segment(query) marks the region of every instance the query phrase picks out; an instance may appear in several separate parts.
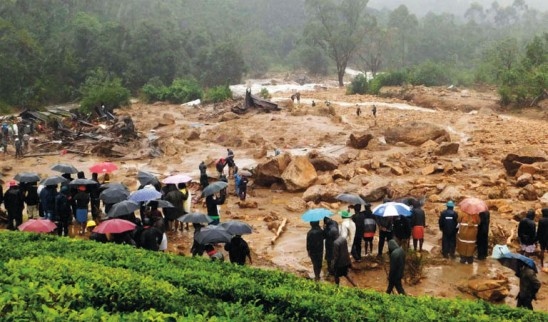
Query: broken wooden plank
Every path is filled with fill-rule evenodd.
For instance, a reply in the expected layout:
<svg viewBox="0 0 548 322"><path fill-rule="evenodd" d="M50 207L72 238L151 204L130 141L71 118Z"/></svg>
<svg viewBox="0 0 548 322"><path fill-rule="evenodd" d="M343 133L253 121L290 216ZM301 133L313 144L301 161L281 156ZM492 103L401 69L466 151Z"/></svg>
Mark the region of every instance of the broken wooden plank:
<svg viewBox="0 0 548 322"><path fill-rule="evenodd" d="M287 223L287 218L284 218L280 226L279 226L275 235L271 240L271 244L274 245L276 240L279 238L285 227Z"/></svg>

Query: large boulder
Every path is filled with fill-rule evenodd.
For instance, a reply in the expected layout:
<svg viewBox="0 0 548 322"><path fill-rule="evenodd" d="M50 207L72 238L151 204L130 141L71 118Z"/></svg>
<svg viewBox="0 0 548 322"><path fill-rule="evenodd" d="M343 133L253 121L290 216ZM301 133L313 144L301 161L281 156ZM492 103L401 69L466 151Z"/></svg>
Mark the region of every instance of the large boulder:
<svg viewBox="0 0 548 322"><path fill-rule="evenodd" d="M367 147L369 143L369 142L373 137L374 136L370 133L364 132L357 132L359 133L354 133L350 134L349 138L346 144L346 145L356 149L363 149Z"/></svg>
<svg viewBox="0 0 548 322"><path fill-rule="evenodd" d="M348 191L351 193L356 193L362 197L365 201L370 202L382 201L384 198L389 197L390 185L390 180L385 177L379 176L370 176L369 181L366 186L362 186L354 191Z"/></svg>
<svg viewBox="0 0 548 322"><path fill-rule="evenodd" d="M387 143L392 144L403 142L417 147L430 140L434 141L438 143L445 142L450 142L450 134L443 128L434 124L423 122L410 122L409 124L388 129L385 133L385 138Z"/></svg>
<svg viewBox="0 0 548 322"><path fill-rule="evenodd" d="M317 178L317 173L314 167L310 162L307 156L297 156L292 160L282 173L281 177L288 191L293 192L302 191L311 186Z"/></svg>
<svg viewBox="0 0 548 322"><path fill-rule="evenodd" d="M269 186L275 183L282 183L282 175L284 171L291 161L291 157L288 153L284 153L268 160L262 163L258 164L254 172L255 176L255 183L262 186Z"/></svg>
<svg viewBox="0 0 548 322"><path fill-rule="evenodd" d="M339 164L338 160L332 157L321 154L316 151L311 151L308 155L309 160L314 167L317 171L329 171L334 170L338 168Z"/></svg>
<svg viewBox="0 0 548 322"><path fill-rule="evenodd" d="M453 142L443 142L434 150L434 154L440 156L452 154L456 154L458 151L460 146L459 143Z"/></svg>
<svg viewBox="0 0 548 322"><path fill-rule="evenodd" d="M466 281L461 281L457 283L457 287L460 291L471 294L477 297L490 302L500 302L509 295L509 283L508 279L502 276L500 276L495 279L473 279Z"/></svg>
<svg viewBox="0 0 548 322"><path fill-rule="evenodd" d="M532 164L538 162L543 162L548 160L546 154L541 150L535 147L530 146L526 146L521 148L518 152L508 154L502 161L508 175L515 176L520 168L524 164Z"/></svg>
<svg viewBox="0 0 548 322"><path fill-rule="evenodd" d="M337 185L332 183L327 185L314 185L308 188L303 194L302 199L307 202L311 201L314 202L321 202L319 201L328 202L337 202L336 197L338 194L343 193L342 189Z"/></svg>

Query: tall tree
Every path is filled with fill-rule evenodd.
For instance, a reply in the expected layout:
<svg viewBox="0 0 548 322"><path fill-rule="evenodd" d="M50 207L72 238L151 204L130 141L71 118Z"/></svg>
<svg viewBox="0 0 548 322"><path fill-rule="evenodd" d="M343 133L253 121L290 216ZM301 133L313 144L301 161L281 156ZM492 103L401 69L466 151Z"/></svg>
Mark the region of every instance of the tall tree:
<svg viewBox="0 0 548 322"><path fill-rule="evenodd" d="M389 17L389 27L393 29L397 36L394 38L398 40L398 42L396 45L398 51L400 55L400 67L405 67L407 63L407 54L409 50L409 39L414 33L418 26L418 21L415 15L410 13L408 9L405 5L401 5L391 13Z"/></svg>
<svg viewBox="0 0 548 322"><path fill-rule="evenodd" d="M330 57L335 61L336 65L339 86L344 86L343 79L348 62L355 53L365 39L366 23L367 16L365 10L369 0L306 0L305 4L310 16L305 32L316 40L316 44L324 48Z"/></svg>

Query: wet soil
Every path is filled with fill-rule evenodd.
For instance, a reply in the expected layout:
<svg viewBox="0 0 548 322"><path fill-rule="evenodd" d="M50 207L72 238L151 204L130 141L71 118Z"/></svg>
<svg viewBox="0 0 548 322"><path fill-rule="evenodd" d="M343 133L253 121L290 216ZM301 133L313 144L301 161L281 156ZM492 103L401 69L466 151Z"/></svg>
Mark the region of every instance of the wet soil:
<svg viewBox="0 0 548 322"><path fill-rule="evenodd" d="M198 181L198 164L204 159L209 166L208 173L213 176L215 172L213 161L226 155L226 147L234 150L236 164L241 168L250 168L262 161L277 148L296 154L303 154L315 149L336 156L349 150L345 144L349 134L355 131L369 131L377 138L382 137L386 128L398 126L411 121L426 121L444 126L451 134L452 141L462 143L457 157L467 165L464 170L448 176L444 174L422 175L419 168L410 166L410 171L393 180L432 185L448 183L461 186L463 195L488 196L478 195L477 178L504 175L501 159L508 153L528 144L547 153L548 124L542 119L543 113L533 109L519 114L503 115L492 110L498 97L492 92L469 90L465 97L458 97L458 102L471 108L453 108L454 99L444 103L442 92L431 105L431 97L415 92L413 102L398 99L369 96L347 96L344 89L321 87L311 91L301 92L301 103L293 105L289 99L293 91L273 93L273 100L279 102L282 108L281 112L263 114L254 112L241 116L230 115L229 108L242 101L196 107L164 104L147 105L138 102L118 112L132 115L141 139L127 145L135 152L123 158L111 160L121 168L113 174L110 181L121 181L133 189L137 187L136 172L140 170L153 172L161 178L177 172L188 173ZM253 252L253 266L279 269L310 278L311 264L305 249L305 237L310 225L299 220L302 212L290 211L285 207L293 197L302 197L302 193L293 193L251 185L248 200L258 202L258 208L244 209L239 207L237 198L232 195L221 209L221 220L239 219L250 223L254 229L253 234L245 236ZM474 276L488 278L501 274L509 278L511 295L504 302L514 307L519 282L512 272L492 259L468 265L459 264L457 260L445 260L438 254L442 236L437 228L437 217L444 203L427 201L424 208L427 214L425 265L421 282L415 285L403 284L410 295L427 295L450 298L474 298L456 289L456 283ZM82 170L105 158L69 154L15 160L11 152L0 156L0 160L4 181L8 181L17 173L23 171L36 171L44 178L55 173L48 168L56 162L70 163ZM386 263L368 256L360 263L355 263L351 275L360 287L384 291L386 287ZM413 152L418 148L404 145L388 146L375 142L366 150L370 157L397 157L403 155L413 163ZM169 252L189 256L192 238L192 231L168 232ZM543 285L533 305L536 309L548 311L548 274L538 272ZM517 223L511 216L500 214L495 209L491 214L492 227L500 226L507 231L517 228ZM514 214L530 208L539 209L542 205L537 201L516 200L511 205ZM158 145L163 152L160 157L150 157L148 137L152 129L159 138ZM272 245L272 222L279 224L284 217L288 219L287 227L278 240ZM205 207L200 201L192 205L195 211L205 212ZM373 104L377 105L377 117L373 118L369 109ZM356 104L362 108L362 116L356 116ZM199 132L199 138L192 138L192 131ZM329 278L322 278L323 283L333 283ZM233 191L234 182L230 180L229 191ZM333 206L343 209L347 205L339 204ZM548 191L545 185L539 184L542 190ZM423 106L415 106L415 101L420 101ZM374 254L378 243L374 240ZM341 217L333 217L340 222Z"/></svg>

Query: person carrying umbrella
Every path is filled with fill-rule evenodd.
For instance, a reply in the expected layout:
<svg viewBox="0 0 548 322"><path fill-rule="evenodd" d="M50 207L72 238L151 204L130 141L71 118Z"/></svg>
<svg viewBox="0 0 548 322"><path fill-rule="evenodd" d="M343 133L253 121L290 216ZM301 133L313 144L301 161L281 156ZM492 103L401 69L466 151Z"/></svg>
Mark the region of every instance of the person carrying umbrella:
<svg viewBox="0 0 548 322"><path fill-rule="evenodd" d="M379 233L378 252L377 257L380 258L382 257L385 242L387 242L393 238L393 217L383 217L377 216L377 224L379 228Z"/></svg>
<svg viewBox="0 0 548 322"><path fill-rule="evenodd" d="M208 216L214 220L208 224L213 225L218 225L220 222L220 215L218 206L224 204L225 200L225 194L220 193L220 197L216 197L214 194L207 196L205 201L206 201L207 212Z"/></svg>
<svg viewBox="0 0 548 322"><path fill-rule="evenodd" d="M196 236L204 226L200 223L193 223L194 230L194 234L193 243L191 249L191 253L193 257L200 256L202 256L204 251L204 245L202 245L196 241Z"/></svg>
<svg viewBox="0 0 548 322"><path fill-rule="evenodd" d="M82 185L83 186L78 186L78 191L73 198L75 206L76 212L76 220L80 225L79 234L84 235L86 230L86 226L88 217L88 211L90 200L90 194L86 191L86 187Z"/></svg>
<svg viewBox="0 0 548 322"><path fill-rule="evenodd" d="M388 245L390 256L390 269L388 277L388 285L386 293L391 295L394 286L400 295L407 295L402 285L401 281L404 275L405 267L405 251L399 246L395 240L391 239L388 243Z"/></svg>
<svg viewBox="0 0 548 322"><path fill-rule="evenodd" d="M315 279L315 281L319 281L322 266L324 250L324 234L320 226L319 221L310 221L311 229L307 232L306 246L308 255L312 262Z"/></svg>
<svg viewBox="0 0 548 322"><path fill-rule="evenodd" d="M402 215L395 217L394 226L394 236L399 245L406 251L409 249L409 245L411 234L411 227L408 219L405 216Z"/></svg>
<svg viewBox="0 0 548 322"><path fill-rule="evenodd" d="M187 214L191 213L192 209L192 195L190 189L188 188L186 183L182 182L177 185L177 187L182 194L183 198L182 205L182 212L183 214ZM188 224L187 222L185 229L188 230L189 228ZM181 225L181 231L183 228L181 223Z"/></svg>
<svg viewBox="0 0 548 322"><path fill-rule="evenodd" d="M333 252L334 242L339 236L339 230L337 222L328 217L324 217L324 226L323 230L325 241L325 259L327 263L328 271L328 275L334 275L333 267L332 263L333 259Z"/></svg>
<svg viewBox="0 0 548 322"><path fill-rule="evenodd" d="M464 263L473 264L473 256L475 252L476 248L476 242L477 238L478 228L480 221L479 214L475 213L468 213L463 211L461 216L458 217L459 229L458 228L456 249L460 256L460 263Z"/></svg>
<svg viewBox="0 0 548 322"><path fill-rule="evenodd" d="M541 210L542 214L542 218L539 220L537 232L537 237L541 251L539 256L540 260L540 263L541 267L544 267L544 255L545 251L548 247L548 208L544 208Z"/></svg>
<svg viewBox="0 0 548 322"><path fill-rule="evenodd" d="M207 175L207 166L206 166L204 161L203 161L199 164L200 176L200 181L201 189L203 190L209 183L209 179Z"/></svg>
<svg viewBox="0 0 548 322"><path fill-rule="evenodd" d="M246 258L250 258L249 259L250 264L252 264L251 252L247 242L239 235L235 235L231 240L231 241L225 244L224 248L229 254L230 263L234 263L240 265L245 265Z"/></svg>
<svg viewBox="0 0 548 322"><path fill-rule="evenodd" d="M37 183L35 182L31 182L27 187L26 192L24 197L24 201L26 205L28 219L33 219L38 217L38 210L39 198L37 190Z"/></svg>
<svg viewBox="0 0 548 322"><path fill-rule="evenodd" d="M448 258L449 254L453 259L455 257L456 239L458 221L458 214L454 210L454 202L449 200L446 204L447 209L441 212L438 222L439 227L442 232L442 254L444 258Z"/></svg>
<svg viewBox="0 0 548 322"><path fill-rule="evenodd" d="M40 200L45 219L50 219L48 220L54 221L55 213L55 200L57 193L57 185L47 185L39 192Z"/></svg>
<svg viewBox="0 0 548 322"><path fill-rule="evenodd" d="M8 214L8 223L7 228L11 230L17 229L22 223L22 217L24 206L24 197L16 181L13 180L9 182L9 187L4 196L4 205Z"/></svg>
<svg viewBox="0 0 548 322"><path fill-rule="evenodd" d="M183 207L183 199L184 197L182 191L178 190L175 184L167 184L167 190L168 192L164 195L163 199L173 204L174 208L164 208L163 210L168 227L168 229L174 231L178 230L179 223L176 219L184 214Z"/></svg>
<svg viewBox="0 0 548 322"><path fill-rule="evenodd" d="M354 287L358 287L355 283L348 275L348 271L351 267L351 263L350 254L348 250L348 245L347 240L343 235L338 235L333 244L333 259L331 264L332 268L331 269L334 273L335 282L338 287L340 281L340 277L345 277Z"/></svg>
<svg viewBox="0 0 548 322"><path fill-rule="evenodd" d="M56 195L55 200L55 221L57 221L58 229L58 236L64 236L68 237L69 235L68 231L68 227L72 214L72 209L68 198L69 194L69 190L68 186L62 186L60 192Z"/></svg>
<svg viewBox="0 0 548 322"><path fill-rule="evenodd" d="M517 296L517 307L523 307L528 309L533 310L532 301L536 300L536 296L541 286L541 284L534 269L530 267L525 263L519 260L516 272L516 276L520 278L519 292Z"/></svg>
<svg viewBox="0 0 548 322"><path fill-rule="evenodd" d="M526 218L522 218L518 226L518 236L520 243L521 249L521 253L527 256L532 255L535 251L535 243L537 238L536 233L536 225L534 220L535 216L535 211L531 209L527 211Z"/></svg>

